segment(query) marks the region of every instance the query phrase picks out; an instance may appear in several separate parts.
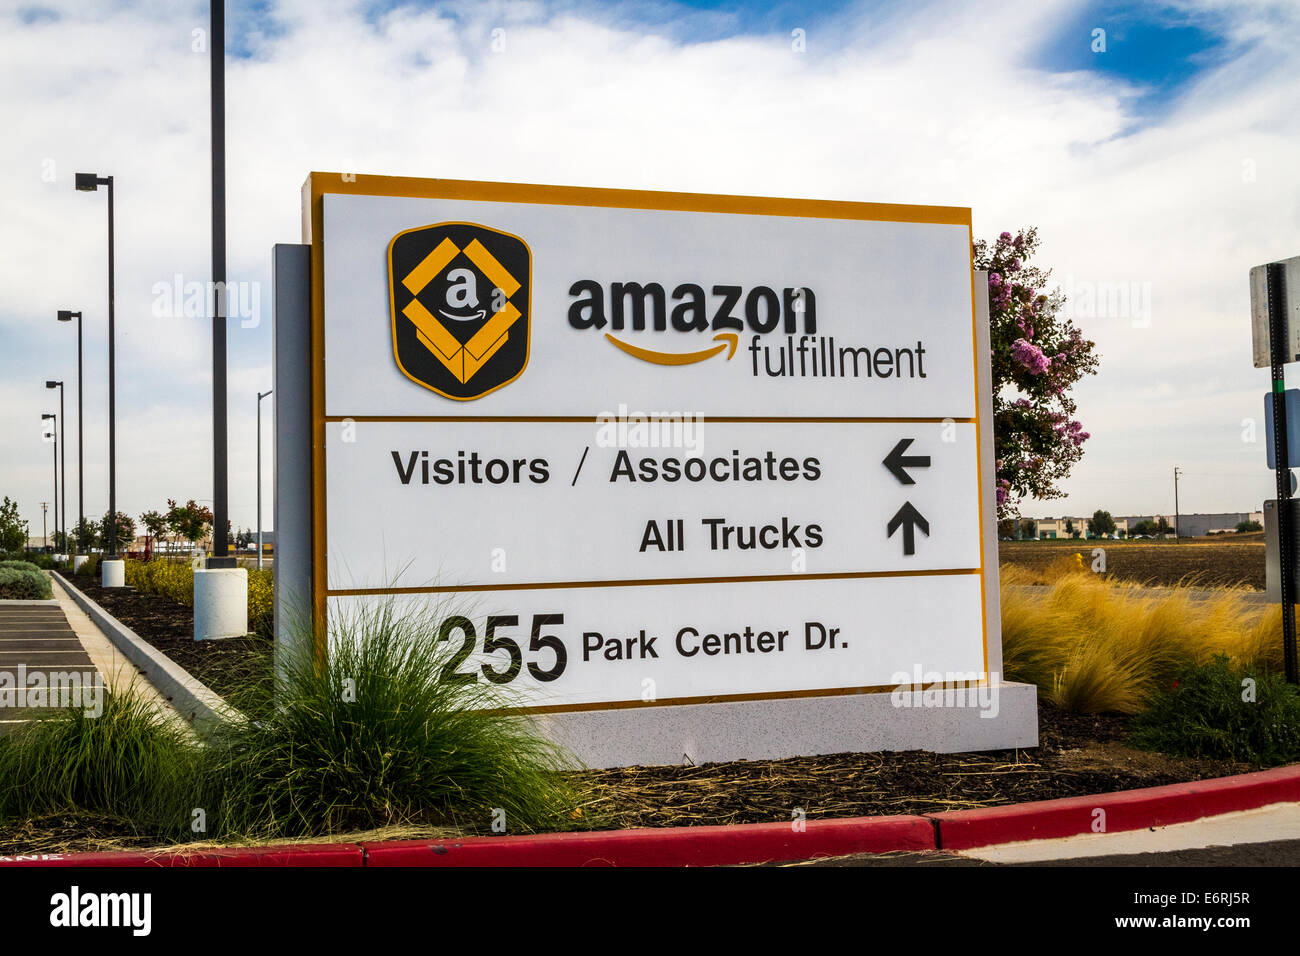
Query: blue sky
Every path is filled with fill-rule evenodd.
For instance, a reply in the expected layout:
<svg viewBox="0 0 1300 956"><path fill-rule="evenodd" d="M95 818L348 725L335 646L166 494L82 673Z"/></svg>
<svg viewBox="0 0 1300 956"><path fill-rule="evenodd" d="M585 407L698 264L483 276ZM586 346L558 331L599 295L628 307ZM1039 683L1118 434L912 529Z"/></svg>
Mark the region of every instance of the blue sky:
<svg viewBox="0 0 1300 956"><path fill-rule="evenodd" d="M1270 494L1262 446L1243 440L1244 421L1259 417L1267 374L1251 367L1246 276L1251 265L1300 253L1300 116L1300 7L1243 0L1126 4L1048 0L893 3L528 2L369 3L358 0L238 0L227 11L230 277L260 285L269 304L271 244L299 240L298 188L311 169L533 182L971 206L977 237L1037 224L1044 241L1040 259L1060 284L1134 282L1149 290L1149 322L1108 315L1078 320L1102 355L1101 374L1078 388L1079 416L1093 436L1060 501L1025 504L1029 514L1172 511L1172 467L1182 466L1185 511L1246 511ZM151 314L154 285L209 278L207 60L191 43L206 25L207 3L164 0L49 0L0 8L0 119L7 134L1 151L0 424L0 487L37 524L50 479L39 413L50 410L45 378L76 379L73 331L53 321L59 307L87 311L87 511L103 513L104 196L73 192L72 172L115 173L118 192L119 496L135 515L175 497L211 498L209 333L204 320ZM237 526L253 523L255 393L270 386L270 323L231 329L231 511ZM1093 52L1093 30L1105 29L1106 51ZM499 29L509 55L497 56L490 43Z"/></svg>
<svg viewBox="0 0 1300 956"><path fill-rule="evenodd" d="M1192 11L1165 4L1131 4L1105 2L1087 4L1069 17L1055 36L1048 37L1036 62L1044 68L1060 72L1078 70L1096 73L1132 84L1144 92L1138 104L1143 114L1156 113L1181 94L1204 72L1214 68L1235 52L1224 30L1229 26L1221 13Z"/></svg>

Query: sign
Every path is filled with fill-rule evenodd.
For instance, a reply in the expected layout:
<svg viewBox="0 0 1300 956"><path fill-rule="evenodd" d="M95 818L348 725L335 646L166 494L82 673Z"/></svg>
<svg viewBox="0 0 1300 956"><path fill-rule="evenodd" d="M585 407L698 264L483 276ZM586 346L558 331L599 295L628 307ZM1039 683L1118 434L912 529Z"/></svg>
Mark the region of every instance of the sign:
<svg viewBox="0 0 1300 956"><path fill-rule="evenodd" d="M1249 277L1251 294L1252 340L1254 368L1270 367L1270 349L1267 274L1267 264L1250 268ZM1283 299L1284 333L1280 344L1287 363L1300 360L1300 277L1300 257L1294 257L1280 262L1284 270L1284 290Z"/></svg>
<svg viewBox="0 0 1300 956"><path fill-rule="evenodd" d="M1263 504L1265 539L1266 577L1265 598L1268 603L1282 604L1281 560L1282 546L1280 539L1280 512L1277 499L1266 499ZM1300 499L1290 498L1285 500L1292 528L1300 524ZM1289 547L1289 560L1292 568L1300 564L1300 547L1293 537ZM1289 586L1292 606L1297 602L1296 581L1292 576Z"/></svg>
<svg viewBox="0 0 1300 956"><path fill-rule="evenodd" d="M1276 492L1276 545L1269 554L1276 557L1277 594L1290 596L1295 590L1296 566L1294 556L1297 541L1293 509L1289 501L1296 481L1289 468L1296 462L1293 453L1291 396L1285 388L1285 365L1300 358L1296 336L1300 326L1296 313L1300 300L1290 290L1300 289L1300 256L1254 268L1250 272L1255 365L1270 367L1271 395L1267 398L1270 466L1275 470ZM1297 652L1294 603L1288 598L1282 601L1283 657L1287 683L1300 683L1300 656Z"/></svg>
<svg viewBox="0 0 1300 956"><path fill-rule="evenodd" d="M305 227L312 254L313 599L325 619L376 600L398 600L415 613L437 613L459 677L507 686L530 708L556 711L890 690L917 669L981 680L988 672L986 601L997 601L996 568L985 567L988 423L979 414L970 212L960 209L313 174L304 187Z"/></svg>
<svg viewBox="0 0 1300 956"><path fill-rule="evenodd" d="M1288 389L1283 393L1285 409L1287 442L1287 457L1291 467L1300 466L1300 389ZM1276 455L1276 445L1274 437L1273 393L1266 393L1264 398L1265 409L1266 459L1269 470L1277 468Z"/></svg>

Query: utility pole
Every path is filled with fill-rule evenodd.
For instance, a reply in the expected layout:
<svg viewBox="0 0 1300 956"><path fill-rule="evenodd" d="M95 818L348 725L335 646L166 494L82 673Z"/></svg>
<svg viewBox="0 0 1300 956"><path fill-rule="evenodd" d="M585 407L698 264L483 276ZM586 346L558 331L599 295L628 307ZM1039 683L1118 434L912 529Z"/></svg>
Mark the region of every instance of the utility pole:
<svg viewBox="0 0 1300 956"><path fill-rule="evenodd" d="M1175 508L1175 542L1178 543L1179 537L1179 530L1180 516L1178 498L1178 484L1181 473L1181 469L1175 466L1174 472Z"/></svg>

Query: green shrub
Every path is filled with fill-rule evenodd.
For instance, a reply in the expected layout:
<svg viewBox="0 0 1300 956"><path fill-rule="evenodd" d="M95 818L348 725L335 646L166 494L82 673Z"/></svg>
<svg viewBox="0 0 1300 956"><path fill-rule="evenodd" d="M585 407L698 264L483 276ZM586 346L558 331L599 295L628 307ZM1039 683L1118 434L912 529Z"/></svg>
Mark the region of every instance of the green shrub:
<svg viewBox="0 0 1300 956"><path fill-rule="evenodd" d="M88 555L87 559L75 573L80 576L93 577L98 576L101 559L99 555Z"/></svg>
<svg viewBox="0 0 1300 956"><path fill-rule="evenodd" d="M124 567L126 584L140 592L156 594L167 598L177 603L193 607L193 571L190 564L157 558L147 561L126 560Z"/></svg>
<svg viewBox="0 0 1300 956"><path fill-rule="evenodd" d="M37 600L52 598L52 590L50 582L46 574L35 567L21 562L2 562L0 566L0 599Z"/></svg>
<svg viewBox="0 0 1300 956"><path fill-rule="evenodd" d="M12 554L0 557L0 567L14 566L25 567L33 567L44 570L52 569L54 565L53 559L50 555L38 554Z"/></svg>
<svg viewBox="0 0 1300 956"><path fill-rule="evenodd" d="M1272 765L1300 760L1300 689L1286 683L1281 676L1258 667L1232 664L1226 655L1216 655L1209 663L1183 668L1173 689L1157 698L1149 710L1135 717L1131 725L1132 741L1138 747L1184 756L1228 759L1260 765Z"/></svg>
<svg viewBox="0 0 1300 956"><path fill-rule="evenodd" d="M273 632L273 602L274 584L273 571L269 568L248 570L248 621L250 632L269 639Z"/></svg>
<svg viewBox="0 0 1300 956"><path fill-rule="evenodd" d="M83 708L68 708L49 718L33 721L0 738L0 821L14 821L51 813L84 812L107 815L130 821L145 830L181 837L188 834L189 808L202 805L193 792L198 756L196 747L175 721L165 721L139 695L105 693L102 714L90 717Z"/></svg>
<svg viewBox="0 0 1300 956"><path fill-rule="evenodd" d="M264 687L232 702L253 719L229 727L209 747L213 760L207 774L224 796L216 819L223 832L258 837L319 834L400 825L450 826L487 833L498 808L510 833L559 828L569 823L575 800L556 770L563 765L563 753L538 734L532 722L500 712L506 701L491 684L443 680L454 642L438 640L436 613L396 612L391 602L332 621L329 660L319 663L310 651L277 660L274 703Z"/></svg>

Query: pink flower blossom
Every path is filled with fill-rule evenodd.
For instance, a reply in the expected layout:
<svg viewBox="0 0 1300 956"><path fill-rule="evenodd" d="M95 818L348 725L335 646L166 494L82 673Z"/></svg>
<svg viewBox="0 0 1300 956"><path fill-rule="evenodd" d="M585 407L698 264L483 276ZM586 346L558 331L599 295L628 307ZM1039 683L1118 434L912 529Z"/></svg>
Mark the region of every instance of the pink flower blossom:
<svg viewBox="0 0 1300 956"><path fill-rule="evenodd" d="M1031 374L1040 375L1047 371L1051 365L1051 359L1043 353L1041 349L1021 337L1013 343L1011 349L1012 358L1028 370Z"/></svg>

